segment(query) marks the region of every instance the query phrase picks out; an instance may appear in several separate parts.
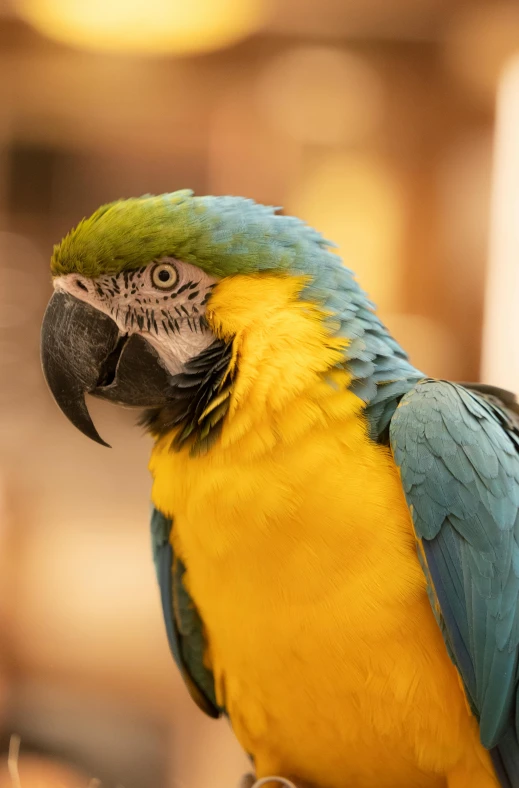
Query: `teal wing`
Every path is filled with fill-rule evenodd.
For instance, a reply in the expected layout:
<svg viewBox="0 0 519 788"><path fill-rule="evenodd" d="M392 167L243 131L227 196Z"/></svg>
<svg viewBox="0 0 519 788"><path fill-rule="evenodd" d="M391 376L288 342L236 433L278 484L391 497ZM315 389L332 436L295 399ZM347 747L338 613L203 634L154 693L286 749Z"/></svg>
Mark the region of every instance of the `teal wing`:
<svg viewBox="0 0 519 788"><path fill-rule="evenodd" d="M213 675L204 664L205 641L202 622L194 604L184 585L185 566L175 554L169 539L174 522L153 507L151 521L152 548L156 572L159 585L163 612L169 645L173 656L192 698L205 713L214 718L219 717L223 710L218 707L216 700Z"/></svg>
<svg viewBox="0 0 519 788"><path fill-rule="evenodd" d="M502 786L519 788L519 759L517 703L518 684L519 613L519 436L516 405L512 395L482 386L467 387L442 381L423 380L403 397L391 420L390 443L413 518L416 534L421 543L425 570L438 618L448 650L463 680L467 697L480 725L481 741L490 751Z"/></svg>

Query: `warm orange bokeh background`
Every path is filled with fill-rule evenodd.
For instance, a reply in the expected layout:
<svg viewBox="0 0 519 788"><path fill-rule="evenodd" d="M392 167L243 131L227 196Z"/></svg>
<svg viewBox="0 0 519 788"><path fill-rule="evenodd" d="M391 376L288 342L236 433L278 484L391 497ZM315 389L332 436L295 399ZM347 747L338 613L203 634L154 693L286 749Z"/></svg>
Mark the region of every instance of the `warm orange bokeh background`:
<svg viewBox="0 0 519 788"><path fill-rule="evenodd" d="M519 47L519 4L446 0L152 0L131 3L109 0L0 0L0 743L5 754L11 733L22 736L21 787L86 785L90 775L115 788L232 788L248 765L225 725L204 719L187 696L168 652L151 560L148 527L148 440L132 427L134 416L95 402L92 407L101 432L115 446L110 452L86 441L60 415L44 386L39 364L39 325L51 289L47 264L53 243L84 215L113 198L192 187L197 193L243 194L301 215L339 245L344 258L379 305L384 320L426 373L462 380L479 379L489 250L496 96L502 68ZM10 785L4 755L0 770L0 786ZM128 15L130 6L146 10L140 21Z"/></svg>

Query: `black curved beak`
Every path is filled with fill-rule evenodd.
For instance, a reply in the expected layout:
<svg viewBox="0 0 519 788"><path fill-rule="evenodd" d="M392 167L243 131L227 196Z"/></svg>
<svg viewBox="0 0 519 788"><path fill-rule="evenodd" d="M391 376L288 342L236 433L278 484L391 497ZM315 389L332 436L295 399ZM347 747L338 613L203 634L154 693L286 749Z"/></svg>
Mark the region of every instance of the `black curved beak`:
<svg viewBox="0 0 519 788"><path fill-rule="evenodd" d="M83 434L104 446L110 446L98 434L86 406L85 397L87 393L120 405L135 407L160 407L167 402L171 384L171 376L164 367L157 352L140 335L122 336L116 324L108 315L64 292L57 291L50 299L43 321L41 335L41 358L44 375L53 397L64 414Z"/></svg>
<svg viewBox="0 0 519 788"><path fill-rule="evenodd" d="M99 435L92 421L85 402L85 394L94 390L98 383L103 365L116 347L120 336L118 328L113 320L89 305L66 293L57 291L51 297L44 316L41 333L41 359L45 379L58 406L75 427L88 437L104 446L109 446Z"/></svg>

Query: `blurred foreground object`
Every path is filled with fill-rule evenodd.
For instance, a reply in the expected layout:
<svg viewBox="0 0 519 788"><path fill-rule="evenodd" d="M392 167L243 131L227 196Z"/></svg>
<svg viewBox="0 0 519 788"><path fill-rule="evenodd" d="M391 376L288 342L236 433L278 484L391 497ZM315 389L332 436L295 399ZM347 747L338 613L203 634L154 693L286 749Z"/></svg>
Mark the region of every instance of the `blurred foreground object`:
<svg viewBox="0 0 519 788"><path fill-rule="evenodd" d="M6 762L0 764L0 788L98 788L100 782L90 779L79 770L64 764L53 758L31 754L27 755L20 754L20 740L18 736L12 735L10 745L9 752Z"/></svg>
<svg viewBox="0 0 519 788"><path fill-rule="evenodd" d="M139 54L179 54L184 55L215 50L234 43L260 28L266 17L265 0L189 0L185 3L181 0L84 0L18 0L20 13L44 35L80 48Z"/></svg>
<svg viewBox="0 0 519 788"><path fill-rule="evenodd" d="M31 755L21 755L18 762L19 784L13 780L6 763L0 766L0 788L96 788L100 784L92 781L85 775L75 769L48 758Z"/></svg>

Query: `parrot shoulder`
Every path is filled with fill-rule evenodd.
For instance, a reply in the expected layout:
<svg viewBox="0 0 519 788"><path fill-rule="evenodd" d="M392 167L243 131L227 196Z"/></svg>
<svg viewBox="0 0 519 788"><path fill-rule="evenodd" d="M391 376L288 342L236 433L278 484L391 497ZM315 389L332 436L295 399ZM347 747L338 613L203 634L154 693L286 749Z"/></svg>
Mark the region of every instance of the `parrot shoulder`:
<svg viewBox="0 0 519 788"><path fill-rule="evenodd" d="M514 711L518 689L519 635L519 410L513 394L481 384L456 384L445 381L425 379L419 382L401 400L390 423L390 444L413 520L420 557L427 579L434 610L448 649L462 679L468 701L479 722L481 742L490 750L503 785L514 784L519 780L519 749Z"/></svg>

